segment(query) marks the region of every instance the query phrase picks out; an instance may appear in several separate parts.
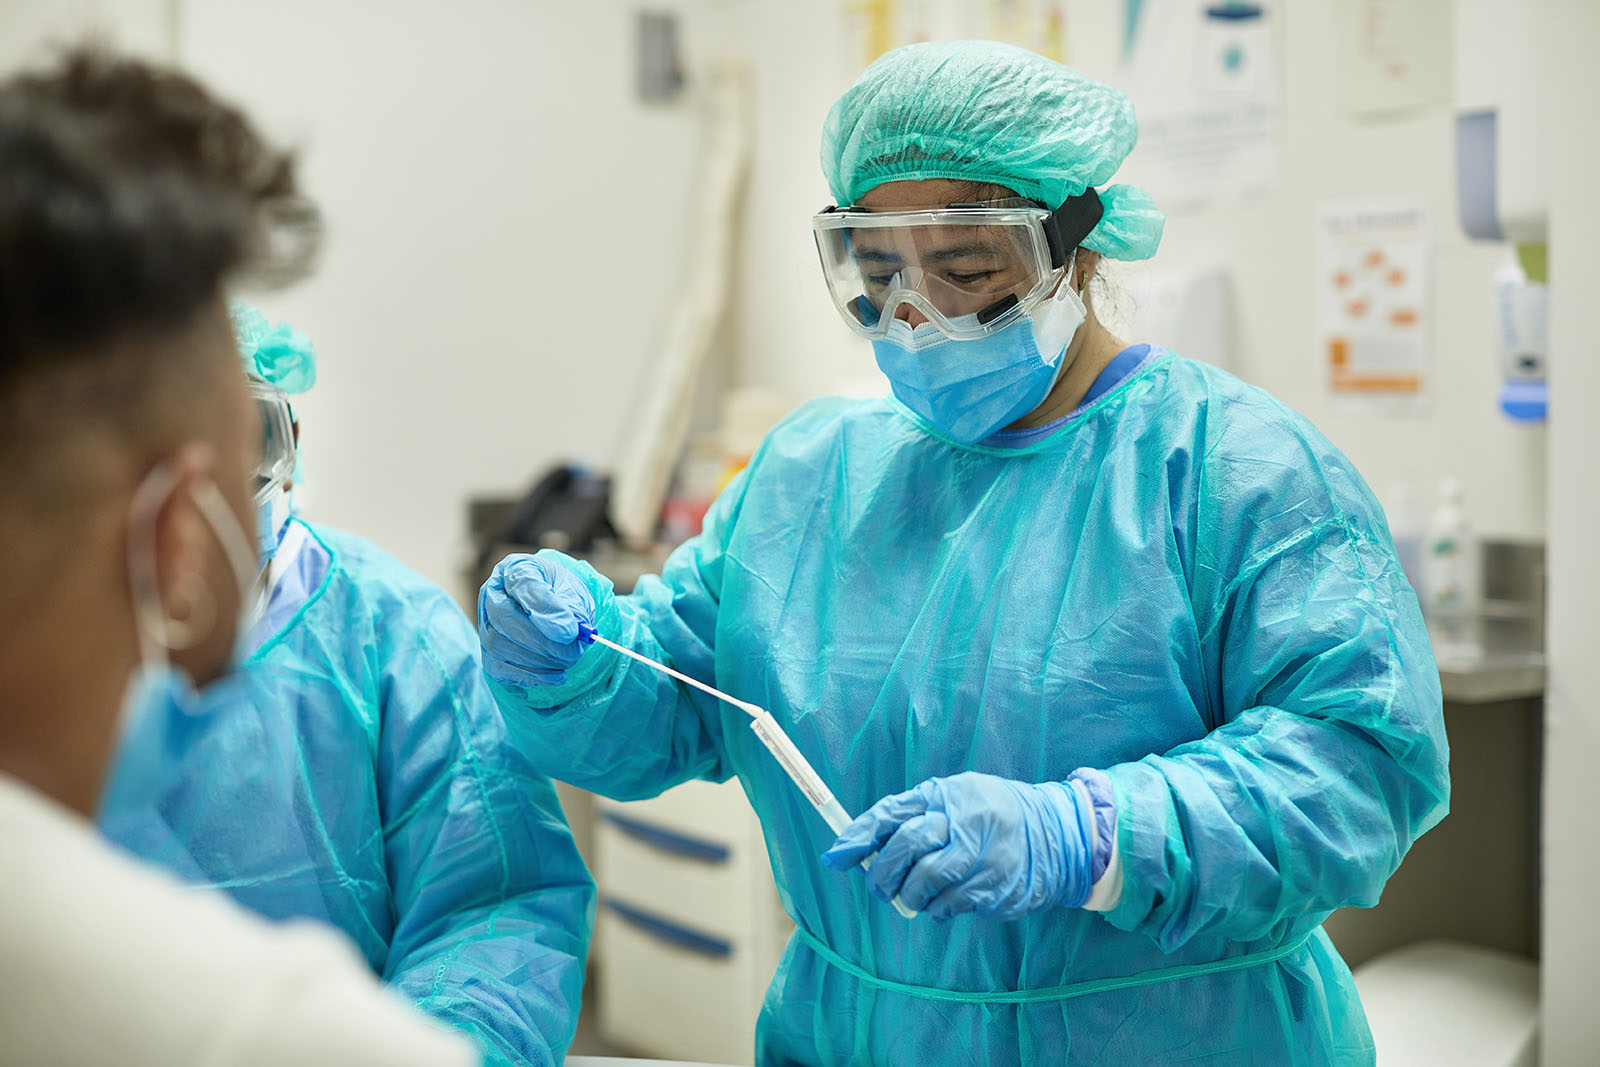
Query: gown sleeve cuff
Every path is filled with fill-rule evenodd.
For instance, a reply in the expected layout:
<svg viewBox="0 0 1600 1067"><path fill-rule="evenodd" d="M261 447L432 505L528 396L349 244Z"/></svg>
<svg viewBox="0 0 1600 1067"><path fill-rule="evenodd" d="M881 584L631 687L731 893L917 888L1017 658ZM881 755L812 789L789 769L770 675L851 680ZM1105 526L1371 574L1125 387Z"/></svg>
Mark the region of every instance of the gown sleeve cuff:
<svg viewBox="0 0 1600 1067"><path fill-rule="evenodd" d="M1098 769L1080 768L1069 777L1068 782L1086 793L1092 806L1093 839L1092 876L1093 880L1088 899L1082 906L1087 910L1104 912L1114 909L1120 901L1122 890L1122 865L1117 840L1117 811L1114 788L1109 777Z"/></svg>
<svg viewBox="0 0 1600 1067"><path fill-rule="evenodd" d="M1092 886L1089 897L1083 906L1085 910L1100 912L1108 912L1115 909L1121 900L1123 881L1121 860L1114 829L1114 813L1113 816L1113 830L1111 838L1110 854L1104 871Z"/></svg>

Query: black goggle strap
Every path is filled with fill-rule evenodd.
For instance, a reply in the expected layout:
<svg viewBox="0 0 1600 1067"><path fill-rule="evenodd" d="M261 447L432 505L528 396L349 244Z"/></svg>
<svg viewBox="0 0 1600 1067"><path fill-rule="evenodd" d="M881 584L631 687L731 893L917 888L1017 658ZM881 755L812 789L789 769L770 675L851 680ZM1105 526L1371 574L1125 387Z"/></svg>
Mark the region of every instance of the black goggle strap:
<svg viewBox="0 0 1600 1067"><path fill-rule="evenodd" d="M1065 264L1072 253L1100 222L1103 215L1103 207L1096 191L1090 186L1082 194L1069 198L1044 221L1043 227L1051 258L1052 269L1059 268Z"/></svg>
<svg viewBox="0 0 1600 1067"><path fill-rule="evenodd" d="M1052 271L1065 265L1081 243L1098 224L1103 215L1103 207L1095 190L1089 186L1084 193L1068 199L1043 222L1042 226L1050 255ZM987 324L997 319L1019 303L1016 295L1009 295L977 313L979 323Z"/></svg>
<svg viewBox="0 0 1600 1067"><path fill-rule="evenodd" d="M1044 221L1043 228L1051 258L1052 270L1061 268L1098 224L1103 215L1103 207L1096 191L1091 186L1082 194L1069 198ZM1019 302L1016 296L1010 295L977 313L978 322L986 324L998 318Z"/></svg>

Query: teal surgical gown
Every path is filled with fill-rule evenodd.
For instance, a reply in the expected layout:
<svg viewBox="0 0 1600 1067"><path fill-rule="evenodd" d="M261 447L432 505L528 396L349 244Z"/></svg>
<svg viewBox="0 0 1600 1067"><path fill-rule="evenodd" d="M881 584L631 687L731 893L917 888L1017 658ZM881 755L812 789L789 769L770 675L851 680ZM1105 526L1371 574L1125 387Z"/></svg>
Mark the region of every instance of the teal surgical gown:
<svg viewBox="0 0 1600 1067"><path fill-rule="evenodd" d="M296 521L284 541L283 570L252 638L260 645L243 666L255 705L196 740L174 785L151 811L120 813L105 828L112 839L192 880L222 887L247 906L272 918L310 917L327 921L349 935L375 972L408 1000L479 1039L488 1064L558 1064L574 1034L595 893L550 784L506 738L503 721L481 673L473 627L445 593L360 538Z"/></svg>
<svg viewBox="0 0 1600 1067"><path fill-rule="evenodd" d="M1373 904L1413 841L1446 812L1449 780L1438 677L1416 598L1402 574L1379 505L1351 464L1304 419L1222 371L1160 352L1050 436L1020 448L955 445L891 400L810 402L775 429L711 510L703 531L597 621L602 633L770 710L851 813L930 778L973 769L1028 782L1062 780L1079 767L1103 768L1114 783L1123 891L1113 912L1055 909L1013 922L967 914L947 923L905 919L867 893L864 879L820 866L833 836L747 728L746 716L612 652L592 684L525 690L497 686L510 726L540 769L618 799L646 798L688 778L739 779L761 820L782 900L797 926L764 1003L755 1052L761 1064L1371 1064L1373 1045L1350 974L1319 925L1334 908Z"/></svg>

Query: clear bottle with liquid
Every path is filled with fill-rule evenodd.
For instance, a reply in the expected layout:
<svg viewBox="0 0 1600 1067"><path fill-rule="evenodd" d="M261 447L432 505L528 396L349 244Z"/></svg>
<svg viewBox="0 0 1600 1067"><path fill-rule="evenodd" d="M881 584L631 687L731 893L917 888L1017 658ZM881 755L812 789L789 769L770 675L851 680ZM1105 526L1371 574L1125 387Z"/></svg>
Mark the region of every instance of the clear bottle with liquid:
<svg viewBox="0 0 1600 1067"><path fill-rule="evenodd" d="M1386 502L1386 516L1397 556L1407 579L1420 600L1424 597L1421 564L1425 531L1420 516L1412 505L1412 499L1408 486L1396 483L1392 488Z"/></svg>
<svg viewBox="0 0 1600 1067"><path fill-rule="evenodd" d="M1482 656L1479 634L1482 593L1480 548L1465 509L1464 491L1459 481L1449 477L1440 483L1438 505L1428 524L1422 547L1422 602L1437 656L1442 660L1472 660Z"/></svg>

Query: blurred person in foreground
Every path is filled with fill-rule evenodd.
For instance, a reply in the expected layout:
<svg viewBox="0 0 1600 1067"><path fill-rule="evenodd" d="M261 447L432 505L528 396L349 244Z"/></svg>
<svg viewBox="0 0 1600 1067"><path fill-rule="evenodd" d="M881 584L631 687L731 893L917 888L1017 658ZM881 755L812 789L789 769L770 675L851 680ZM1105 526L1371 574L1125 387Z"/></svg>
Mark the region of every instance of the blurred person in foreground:
<svg viewBox="0 0 1600 1067"><path fill-rule="evenodd" d="M554 1065L562 1059L575 1031L595 894L551 785L506 739L503 719L482 673L475 628L446 593L365 539L292 515L299 428L289 397L309 390L316 380L316 351L306 335L235 300L231 315L250 390L265 430L252 500L264 579L261 610L243 642L250 707L174 755L184 772L157 802L119 815L105 828L113 840L193 881L219 886L251 909L273 918L312 917L337 925L355 941L373 972L415 1004L474 1035L490 1063ZM292 753L287 795L265 802L250 773L265 738L272 749Z"/></svg>
<svg viewBox="0 0 1600 1067"><path fill-rule="evenodd" d="M242 706L234 643L257 590L250 482L261 432L238 365L222 289L251 273L282 282L302 269L316 243L316 212L297 194L291 160L261 141L244 116L183 75L80 49L49 70L0 82L0 544L0 841L5 842L0 877L0 1044L6 1062L37 1064L476 1064L470 1044L383 991L341 939L310 924L269 925L214 894L187 890L103 844L90 819L142 804L169 781L170 758L193 733L214 728ZM265 786L286 764L264 747L246 772Z"/></svg>

